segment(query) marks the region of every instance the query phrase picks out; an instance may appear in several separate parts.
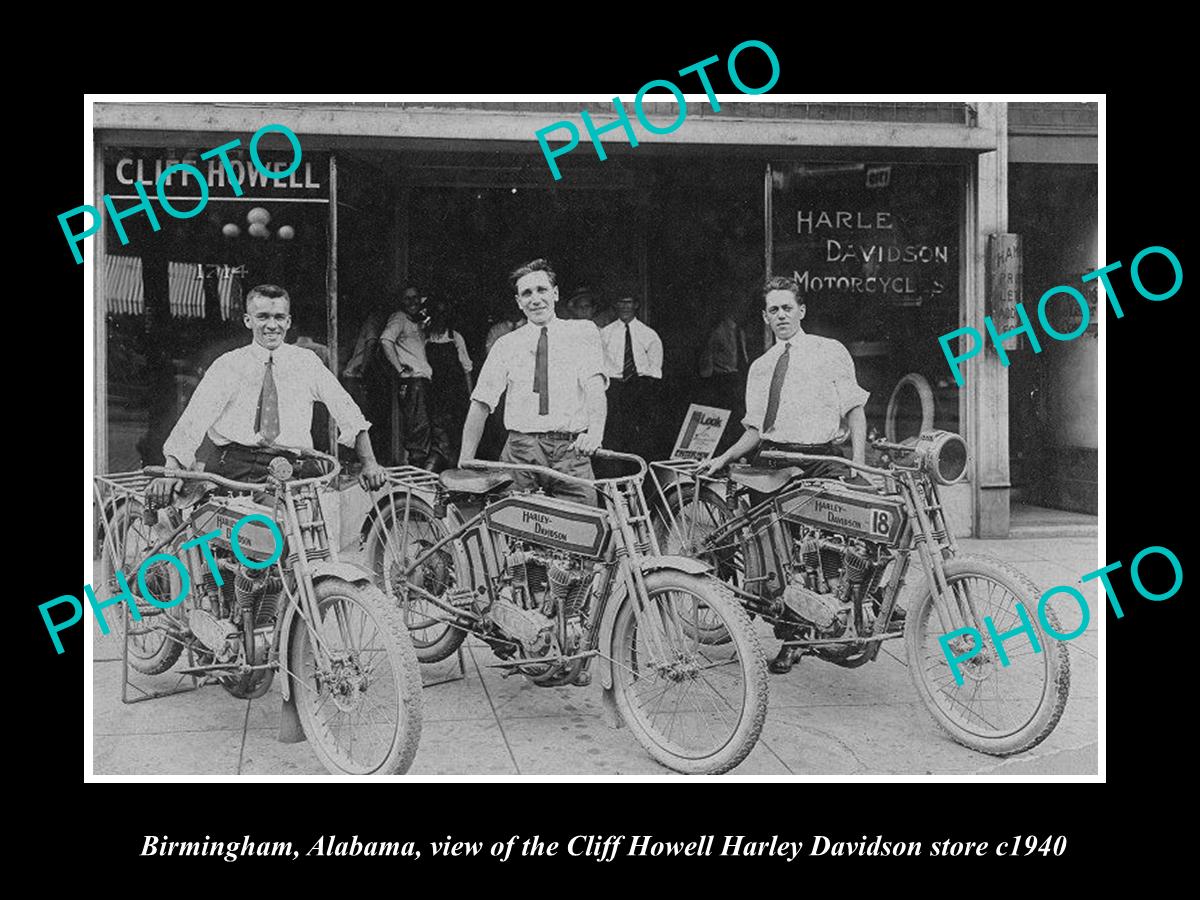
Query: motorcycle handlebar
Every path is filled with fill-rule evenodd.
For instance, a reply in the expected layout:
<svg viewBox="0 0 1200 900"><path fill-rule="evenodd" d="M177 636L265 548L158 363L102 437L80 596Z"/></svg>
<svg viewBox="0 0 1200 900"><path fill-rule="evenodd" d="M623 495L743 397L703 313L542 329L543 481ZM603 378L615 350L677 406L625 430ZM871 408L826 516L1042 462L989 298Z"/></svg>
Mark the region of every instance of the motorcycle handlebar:
<svg viewBox="0 0 1200 900"><path fill-rule="evenodd" d="M805 463L822 462L841 464L853 469L881 476L887 476L891 474L888 470L858 463L840 456L816 455L783 451L765 450L760 452L759 458L795 463L800 466Z"/></svg>
<svg viewBox="0 0 1200 900"><path fill-rule="evenodd" d="M637 474L605 479L587 479L565 473L543 466L530 464L502 462L474 459L460 461L460 467L468 469L506 471L520 471L536 473L565 482L594 488L598 483L643 477L647 471L647 465L644 459L635 455L600 448L595 451L594 456L601 458L637 463L639 470Z"/></svg>
<svg viewBox="0 0 1200 900"><path fill-rule="evenodd" d="M265 482L244 482L231 479L210 472L171 469L161 466L147 466L142 469L144 474L154 477L172 478L187 481L206 481L233 490L255 492L263 490ZM296 479L290 484L302 484L310 482L328 482L340 472L340 465L335 457L310 448L280 448L290 450L302 456L321 460L330 465L330 470L322 475L304 479Z"/></svg>

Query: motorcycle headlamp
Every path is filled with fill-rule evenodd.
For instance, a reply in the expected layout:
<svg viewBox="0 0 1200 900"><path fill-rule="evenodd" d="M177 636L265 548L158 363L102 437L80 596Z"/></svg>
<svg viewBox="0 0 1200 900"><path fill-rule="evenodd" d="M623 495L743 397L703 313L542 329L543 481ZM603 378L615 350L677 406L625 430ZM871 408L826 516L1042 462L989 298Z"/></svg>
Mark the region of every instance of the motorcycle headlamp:
<svg viewBox="0 0 1200 900"><path fill-rule="evenodd" d="M966 478L968 462L968 453L966 443L960 435L942 430L933 430L921 434L914 445L913 451L923 468L937 484L945 486L954 484Z"/></svg>

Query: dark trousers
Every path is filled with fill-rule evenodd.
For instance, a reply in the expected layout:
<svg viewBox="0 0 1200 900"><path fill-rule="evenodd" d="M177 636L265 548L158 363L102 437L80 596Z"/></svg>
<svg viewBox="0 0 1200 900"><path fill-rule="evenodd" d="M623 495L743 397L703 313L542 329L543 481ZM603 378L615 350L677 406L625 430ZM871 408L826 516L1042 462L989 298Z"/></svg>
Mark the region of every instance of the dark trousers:
<svg viewBox="0 0 1200 900"><path fill-rule="evenodd" d="M430 380L423 378L400 378L399 383L401 418L401 439L405 450L407 464L415 466L424 466L428 460L431 444L431 427L428 403Z"/></svg>
<svg viewBox="0 0 1200 900"><path fill-rule="evenodd" d="M268 474L271 460L279 456L287 459L293 467L293 478L305 478L316 477L322 474L322 466L318 460L302 457L275 449L263 447L252 447L231 443L213 447L206 460L205 470L233 480L258 483L264 481Z"/></svg>
<svg viewBox="0 0 1200 900"><path fill-rule="evenodd" d="M591 480L594 476L589 458L572 447L574 437L556 433L530 434L511 431L500 457L502 462L519 463L544 466L569 475ZM540 486L549 495L571 500L588 505L596 505L597 495L594 489L531 472L514 472L514 490L531 491Z"/></svg>
<svg viewBox="0 0 1200 900"><path fill-rule="evenodd" d="M609 449L635 454L645 457L652 453L657 437L657 427L660 420L658 406L660 380L647 376L636 376L625 380L611 378L607 394L607 413L604 446Z"/></svg>

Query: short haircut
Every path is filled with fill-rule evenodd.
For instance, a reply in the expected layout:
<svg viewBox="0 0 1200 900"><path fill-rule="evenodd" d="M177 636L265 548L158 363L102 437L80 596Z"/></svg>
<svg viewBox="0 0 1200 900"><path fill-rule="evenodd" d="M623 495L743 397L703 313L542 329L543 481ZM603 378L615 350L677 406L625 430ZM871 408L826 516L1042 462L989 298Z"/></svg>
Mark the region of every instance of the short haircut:
<svg viewBox="0 0 1200 900"><path fill-rule="evenodd" d="M792 293L798 306L804 304L805 301L798 284L794 279L786 276L776 276L767 281L763 290L763 299L765 304L766 297L770 292L778 290L784 290Z"/></svg>
<svg viewBox="0 0 1200 900"><path fill-rule="evenodd" d="M540 271L545 272L552 286L557 286L557 276L547 259L538 258L515 268L510 274L509 279L515 294L517 282L522 278L534 272Z"/></svg>
<svg viewBox="0 0 1200 900"><path fill-rule="evenodd" d="M248 312L251 301L257 297L268 299L284 299L288 304L290 314L290 297L287 291L283 288L274 284L262 284L254 287L246 294L245 301L245 307Z"/></svg>

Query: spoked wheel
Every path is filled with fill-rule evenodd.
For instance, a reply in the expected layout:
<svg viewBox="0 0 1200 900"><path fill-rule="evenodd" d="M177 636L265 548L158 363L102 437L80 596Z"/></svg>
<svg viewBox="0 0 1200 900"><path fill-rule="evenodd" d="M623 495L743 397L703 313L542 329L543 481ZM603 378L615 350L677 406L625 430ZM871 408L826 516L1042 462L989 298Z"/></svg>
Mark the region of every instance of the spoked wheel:
<svg viewBox="0 0 1200 900"><path fill-rule="evenodd" d="M415 497L408 501L401 497L382 509L366 538L367 557L377 582L387 596L400 606L418 659L423 663L435 663L451 656L464 641L467 633L444 620L448 615L415 592L406 590L405 573L414 561L447 534L446 528L427 503ZM453 546L447 545L434 553L413 575L412 582L435 596L448 599L451 591L458 586L460 573Z"/></svg>
<svg viewBox="0 0 1200 900"><path fill-rule="evenodd" d="M672 571L649 572L645 579L649 599L641 623L635 609L636 599L626 597L616 615L611 646L615 698L619 711L638 741L662 764L687 774L716 774L735 768L752 749L760 733L767 709L767 674L765 657L746 613L714 579ZM701 621L711 621L729 636L721 646L701 642Z"/></svg>
<svg viewBox="0 0 1200 900"><path fill-rule="evenodd" d="M716 544L709 540L711 535L735 515L726 502L710 489L702 488L698 493L686 487L681 490L666 489L666 494L670 515L655 513L654 524L661 551L665 554L696 558L708 563L722 582L741 589L745 588L745 549L736 533ZM728 641L729 635L706 609L697 624L701 642L707 644L722 644ZM685 627L692 627L692 623L686 623Z"/></svg>
<svg viewBox="0 0 1200 900"><path fill-rule="evenodd" d="M136 600L141 621L133 621L124 602L104 609L105 621L118 642L127 641L129 666L142 674L157 675L169 670L182 654L183 645L169 635L183 630L178 606L165 610L150 604L142 596L136 573L158 539L143 519L143 503L130 499L125 510L112 515L112 538L118 561L115 570L121 572ZM178 570L168 561L157 561L146 571L146 588L159 600L168 601L179 595L182 586ZM120 591L107 545L102 536L95 591L100 601L117 595ZM178 548L167 547L164 551L178 554Z"/></svg>
<svg viewBox="0 0 1200 900"><path fill-rule="evenodd" d="M938 638L954 630L953 626L942 627L930 590L908 610L905 633L908 667L920 697L938 724L960 743L979 751L1000 756L1021 752L1037 745L1049 735L1063 714L1069 690L1069 659L1066 645L1046 634L1038 621L1037 609L1040 592L1024 574L998 560L977 556L961 556L944 564L950 589L960 598L959 606L972 608L974 620L964 623L980 632L983 646L978 654L957 664L964 683L959 686ZM1015 605L1022 604L1036 633L1040 652L1035 652L1026 633L1014 635L1002 643L1009 663L1005 667L983 621L990 616L999 635L1023 626ZM969 633L951 640L951 651L960 657L975 647ZM1054 630L1062 633L1052 610L1046 609L1046 619Z"/></svg>
<svg viewBox="0 0 1200 900"><path fill-rule="evenodd" d="M312 626L299 614L290 627L287 667L303 730L319 760L334 774L367 775L402 774L408 770L415 755L421 731L420 671L399 609L374 586L355 585L338 578L324 578L315 585L319 621ZM322 648L328 667L320 666L314 644ZM316 628L316 640L309 627Z"/></svg>

